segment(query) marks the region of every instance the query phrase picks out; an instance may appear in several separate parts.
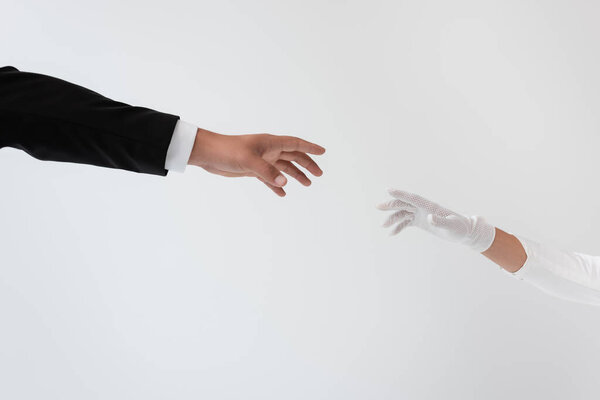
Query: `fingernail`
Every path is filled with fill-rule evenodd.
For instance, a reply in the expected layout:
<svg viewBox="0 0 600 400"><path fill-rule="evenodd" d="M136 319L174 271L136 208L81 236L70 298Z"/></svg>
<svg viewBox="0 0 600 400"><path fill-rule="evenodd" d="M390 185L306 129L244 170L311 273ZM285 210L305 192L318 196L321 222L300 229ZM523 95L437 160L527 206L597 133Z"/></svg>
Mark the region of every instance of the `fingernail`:
<svg viewBox="0 0 600 400"><path fill-rule="evenodd" d="M285 177L281 175L280 175L275 178L275 183L279 186L281 187L285 185L287 181Z"/></svg>

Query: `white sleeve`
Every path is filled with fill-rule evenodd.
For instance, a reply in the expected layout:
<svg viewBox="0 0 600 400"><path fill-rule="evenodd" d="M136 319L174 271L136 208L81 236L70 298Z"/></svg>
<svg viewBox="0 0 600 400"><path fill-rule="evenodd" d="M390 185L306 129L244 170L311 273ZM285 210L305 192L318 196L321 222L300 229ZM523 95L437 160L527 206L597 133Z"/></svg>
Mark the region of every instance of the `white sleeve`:
<svg viewBox="0 0 600 400"><path fill-rule="evenodd" d="M512 275L533 285L551 295L567 300L594 305L600 305L600 257L596 257L573 252L567 252L547 247L533 241L518 237L527 254L527 260L521 269Z"/></svg>
<svg viewBox="0 0 600 400"><path fill-rule="evenodd" d="M165 167L168 171L184 172L188 162L194 143L197 130L197 127L180 119L177 121L166 156Z"/></svg>

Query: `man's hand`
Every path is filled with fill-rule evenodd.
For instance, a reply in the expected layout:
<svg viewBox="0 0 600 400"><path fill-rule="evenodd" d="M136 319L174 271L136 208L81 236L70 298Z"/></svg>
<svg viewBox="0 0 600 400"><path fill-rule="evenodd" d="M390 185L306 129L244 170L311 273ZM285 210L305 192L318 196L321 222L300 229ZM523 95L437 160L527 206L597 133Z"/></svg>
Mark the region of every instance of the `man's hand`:
<svg viewBox="0 0 600 400"><path fill-rule="evenodd" d="M282 197L286 195L283 187L288 183L282 172L294 178L305 186L309 186L312 182L294 163L298 164L308 170L313 176L322 176L322 171L308 154L320 155L325 152L325 148L295 137L262 134L231 136L219 134L198 128L195 141L188 164L199 166L211 173L229 177L255 177L261 181L278 195Z"/></svg>

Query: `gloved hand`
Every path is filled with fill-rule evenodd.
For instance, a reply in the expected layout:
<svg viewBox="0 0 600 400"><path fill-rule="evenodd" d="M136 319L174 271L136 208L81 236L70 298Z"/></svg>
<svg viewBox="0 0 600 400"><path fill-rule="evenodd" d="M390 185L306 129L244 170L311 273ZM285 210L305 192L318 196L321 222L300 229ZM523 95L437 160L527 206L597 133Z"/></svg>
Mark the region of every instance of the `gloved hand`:
<svg viewBox="0 0 600 400"><path fill-rule="evenodd" d="M416 226L444 239L464 244L479 252L483 252L489 248L495 239L495 227L489 224L481 217L468 217L458 214L420 196L400 190L390 189L389 192L395 199L379 205L378 209L386 211L391 210L395 211L386 221L383 226L388 227L396 225L390 234L395 235L408 226Z"/></svg>

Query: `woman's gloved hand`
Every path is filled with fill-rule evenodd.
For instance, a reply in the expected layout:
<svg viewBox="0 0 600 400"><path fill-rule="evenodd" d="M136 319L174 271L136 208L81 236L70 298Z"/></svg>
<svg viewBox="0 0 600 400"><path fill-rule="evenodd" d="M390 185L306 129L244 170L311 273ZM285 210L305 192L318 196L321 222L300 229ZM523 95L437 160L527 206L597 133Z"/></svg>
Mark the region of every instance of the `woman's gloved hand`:
<svg viewBox="0 0 600 400"><path fill-rule="evenodd" d="M479 252L483 252L491 246L495 237L495 227L489 224L481 217L467 217L456 213L418 195L395 189L390 189L389 193L394 199L379 205L378 209L386 211L394 211L384 223L384 227L395 226L390 234L395 235L408 226L416 226L444 239L464 244Z"/></svg>

